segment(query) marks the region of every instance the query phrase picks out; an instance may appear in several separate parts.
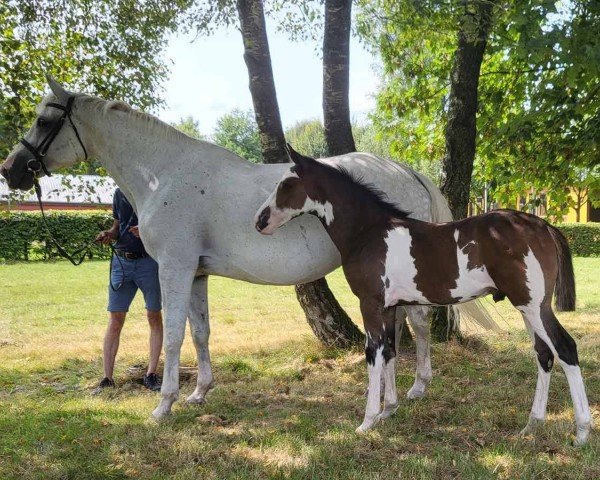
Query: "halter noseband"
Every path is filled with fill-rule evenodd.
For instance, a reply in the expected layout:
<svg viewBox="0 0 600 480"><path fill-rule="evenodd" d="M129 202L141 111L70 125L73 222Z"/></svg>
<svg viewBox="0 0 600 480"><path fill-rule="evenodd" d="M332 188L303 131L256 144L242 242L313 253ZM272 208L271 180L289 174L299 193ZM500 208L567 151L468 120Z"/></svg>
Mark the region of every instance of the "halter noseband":
<svg viewBox="0 0 600 480"><path fill-rule="evenodd" d="M66 106L55 103L49 103L45 106L56 108L64 112L55 124L50 131L37 147L32 146L28 141L23 138L21 142L35 158L27 161L27 168L35 177L42 170L47 176L51 175L45 164L44 159L49 148L61 129L66 119L68 119L82 148L85 155L85 160L88 159L87 151L73 122L71 116L71 112L75 97L70 95L67 100Z"/></svg>

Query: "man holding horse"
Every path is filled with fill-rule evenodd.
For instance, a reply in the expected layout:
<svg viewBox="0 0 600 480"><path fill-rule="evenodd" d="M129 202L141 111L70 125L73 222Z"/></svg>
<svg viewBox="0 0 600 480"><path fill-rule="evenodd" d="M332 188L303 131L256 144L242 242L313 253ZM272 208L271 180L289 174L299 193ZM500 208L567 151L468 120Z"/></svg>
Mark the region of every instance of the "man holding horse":
<svg viewBox="0 0 600 480"><path fill-rule="evenodd" d="M105 244L115 242L113 246L114 252L111 262L108 309L109 313L109 322L104 340L103 351L104 378L100 382L96 392L115 385L113 377L114 364L119 345L120 336L128 310L138 289L143 292L150 329L150 353L147 371L143 378L143 383L146 388L156 391L160 390L161 381L156 372L162 344L163 332L161 309L161 295L158 274L158 265L147 253L139 235L138 220L133 208L121 190L117 187L113 199L113 224L111 228L98 234L96 241Z"/></svg>

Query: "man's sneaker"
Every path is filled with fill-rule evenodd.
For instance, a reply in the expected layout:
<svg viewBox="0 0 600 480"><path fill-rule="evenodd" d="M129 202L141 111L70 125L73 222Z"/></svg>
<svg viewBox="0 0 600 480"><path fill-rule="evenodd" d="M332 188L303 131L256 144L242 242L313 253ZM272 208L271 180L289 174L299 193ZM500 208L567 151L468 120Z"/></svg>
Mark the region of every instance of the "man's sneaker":
<svg viewBox="0 0 600 480"><path fill-rule="evenodd" d="M114 388L115 386L114 380L107 377L104 377L100 382L98 386L92 392L93 395L97 395L107 388Z"/></svg>
<svg viewBox="0 0 600 480"><path fill-rule="evenodd" d="M153 391L159 391L161 388L162 383L160 377L155 373L150 373L152 374L144 375L143 380L143 385L147 388Z"/></svg>

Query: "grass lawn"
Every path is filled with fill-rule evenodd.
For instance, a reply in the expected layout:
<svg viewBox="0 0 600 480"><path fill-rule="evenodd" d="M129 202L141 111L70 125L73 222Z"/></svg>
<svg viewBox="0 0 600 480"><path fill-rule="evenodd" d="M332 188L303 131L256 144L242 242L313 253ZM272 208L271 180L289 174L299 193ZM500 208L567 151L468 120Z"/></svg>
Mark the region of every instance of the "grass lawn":
<svg viewBox="0 0 600 480"><path fill-rule="evenodd" d="M362 353L325 350L318 345L304 320L291 287L265 287L218 278L209 280L212 334L210 342L217 384L204 406L190 407L177 402L171 419L159 425L148 419L159 397L139 387L139 366L145 363L148 331L140 298L136 299L122 336L116 374L118 389L95 398L89 394L101 377L101 346L106 320L107 262L89 262L77 268L63 262L0 265L0 479L184 478L221 479L269 478L474 479L600 479L600 431L592 432L589 445L578 449L569 445L575 428L567 382L560 368L555 368L550 393L548 420L535 438L520 439L516 434L526 424L535 388L536 368L523 322L507 302L488 306L506 333L492 336L468 327L466 342L434 345L433 354L434 379L425 399L411 402L403 399L397 414L363 437L353 432L361 422L365 404L366 370ZM575 259L578 288L578 312L557 315L578 343L582 368L595 421L600 425L600 259ZM409 347L400 354L397 380L401 399L413 382L415 352ZM339 299L354 319L359 320L357 305L339 270L328 278ZM195 378L184 368L181 379L182 399L193 390ZM182 364L194 366L193 346L189 335L184 344Z"/></svg>

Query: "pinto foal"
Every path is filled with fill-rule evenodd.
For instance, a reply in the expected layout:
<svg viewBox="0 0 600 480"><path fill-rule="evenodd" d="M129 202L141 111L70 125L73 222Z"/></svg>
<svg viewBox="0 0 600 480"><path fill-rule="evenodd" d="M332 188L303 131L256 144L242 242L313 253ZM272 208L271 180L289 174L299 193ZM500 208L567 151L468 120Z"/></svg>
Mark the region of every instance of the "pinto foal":
<svg viewBox="0 0 600 480"><path fill-rule="evenodd" d="M398 405L395 377L395 319L393 305L450 305L467 301L492 293L496 301L507 297L522 314L537 354L538 372L536 391L528 423L522 433L534 432L537 423L545 419L551 369L556 358L566 374L573 402L577 427L575 444L585 444L591 428L591 416L580 370L575 342L557 320L550 305L554 290L557 310L570 311L575 309L575 285L570 251L566 240L559 231L540 218L516 211L500 210L454 222L434 224L409 218L408 214L385 200L382 193L354 178L342 168L335 168L299 154L289 147L289 155L294 164L256 215L256 229L263 234L270 234L296 216L309 212L318 216L341 254L343 270L352 291L359 299L367 338L365 352L369 377L368 397L364 421L356 430L361 433L394 413ZM382 375L384 386L384 407L381 412L380 393Z"/></svg>

